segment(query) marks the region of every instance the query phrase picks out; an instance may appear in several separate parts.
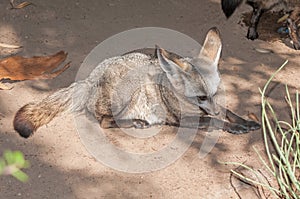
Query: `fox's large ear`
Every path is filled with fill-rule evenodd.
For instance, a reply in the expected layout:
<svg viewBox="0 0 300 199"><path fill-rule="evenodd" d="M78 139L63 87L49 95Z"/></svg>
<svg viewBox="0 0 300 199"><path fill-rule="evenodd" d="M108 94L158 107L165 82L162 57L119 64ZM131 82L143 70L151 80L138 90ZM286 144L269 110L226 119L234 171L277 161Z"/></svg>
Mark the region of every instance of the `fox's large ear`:
<svg viewBox="0 0 300 199"><path fill-rule="evenodd" d="M222 44L219 31L218 30L215 26L214 28L211 28L208 32L202 48L199 54L199 58L204 58L213 63L213 65L217 67L219 60L221 52L222 46Z"/></svg>
<svg viewBox="0 0 300 199"><path fill-rule="evenodd" d="M156 54L160 65L163 70L167 73L168 73L172 75L176 73L178 73L179 70L186 71L190 68L190 65L181 61L180 60L175 58L171 58L169 53L163 49L156 45Z"/></svg>

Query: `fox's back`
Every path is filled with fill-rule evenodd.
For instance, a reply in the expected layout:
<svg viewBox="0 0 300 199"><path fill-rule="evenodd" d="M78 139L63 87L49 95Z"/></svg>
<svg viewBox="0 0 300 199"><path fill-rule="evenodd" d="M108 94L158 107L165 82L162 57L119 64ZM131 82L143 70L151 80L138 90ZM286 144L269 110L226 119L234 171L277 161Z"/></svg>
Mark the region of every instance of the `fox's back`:
<svg viewBox="0 0 300 199"><path fill-rule="evenodd" d="M95 89L92 94L88 103L88 110L97 115L113 115L118 119L140 119L156 123L162 122L165 117L165 107L163 106L161 94L159 87L163 77L162 76L163 72L159 65L157 59L148 55L140 53L132 53L108 59L101 63L92 73L88 79L99 79L95 82Z"/></svg>

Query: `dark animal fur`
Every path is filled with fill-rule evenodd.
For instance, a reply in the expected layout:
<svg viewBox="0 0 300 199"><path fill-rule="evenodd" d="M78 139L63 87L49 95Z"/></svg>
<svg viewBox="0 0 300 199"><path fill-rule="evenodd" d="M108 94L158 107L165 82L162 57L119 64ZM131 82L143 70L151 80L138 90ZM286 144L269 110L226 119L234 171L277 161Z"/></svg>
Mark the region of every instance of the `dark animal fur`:
<svg viewBox="0 0 300 199"><path fill-rule="evenodd" d="M291 39L293 42L294 48L298 50L300 49L300 39L298 23L295 22L299 20L299 12L300 12L299 8L295 7L296 6L290 6L295 4L300 1L298 0L223 0L221 1L222 9L227 18L231 16L239 5L244 1L253 8L253 11L251 19L249 28L248 29L247 38L253 40L258 38L257 28L260 18L264 12L265 12L273 8L278 5L282 5L285 10L285 12L290 13L290 15L287 21L288 21L289 35ZM292 5L288 6L288 4ZM289 7L293 7L291 8L287 8Z"/></svg>
<svg viewBox="0 0 300 199"><path fill-rule="evenodd" d="M23 106L16 114L13 122L14 128L19 134L21 136L25 138L27 138L33 134L33 133L36 129L34 125L27 119L28 115L24 114L25 113L27 108L29 105L30 104Z"/></svg>

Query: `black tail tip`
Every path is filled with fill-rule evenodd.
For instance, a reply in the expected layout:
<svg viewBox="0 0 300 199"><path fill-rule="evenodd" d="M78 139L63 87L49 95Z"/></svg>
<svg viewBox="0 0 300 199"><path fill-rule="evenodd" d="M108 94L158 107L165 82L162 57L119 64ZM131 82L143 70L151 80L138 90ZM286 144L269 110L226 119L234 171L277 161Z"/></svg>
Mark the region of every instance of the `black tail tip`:
<svg viewBox="0 0 300 199"><path fill-rule="evenodd" d="M224 10L223 8L223 13L224 13L227 19L231 17L230 16L234 13L235 9L230 9Z"/></svg>
<svg viewBox="0 0 300 199"><path fill-rule="evenodd" d="M19 124L16 125L14 125L14 129L18 132L21 137L26 138L30 137L33 133L35 131L31 130L33 129L27 126L23 126Z"/></svg>
<svg viewBox="0 0 300 199"><path fill-rule="evenodd" d="M24 115L22 111L22 109L20 109L16 114L13 123L14 129L18 132L21 137L26 138L30 137L34 132L35 130L34 126Z"/></svg>
<svg viewBox="0 0 300 199"><path fill-rule="evenodd" d="M232 14L233 14L235 10L243 1L244 0L222 0L221 3L222 8L223 12L228 19Z"/></svg>

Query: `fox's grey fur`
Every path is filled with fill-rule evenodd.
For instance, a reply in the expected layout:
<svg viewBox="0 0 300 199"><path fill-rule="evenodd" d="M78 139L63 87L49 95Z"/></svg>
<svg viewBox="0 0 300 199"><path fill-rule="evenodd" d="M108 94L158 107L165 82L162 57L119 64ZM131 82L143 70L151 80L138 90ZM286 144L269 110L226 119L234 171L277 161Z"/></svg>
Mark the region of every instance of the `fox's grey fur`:
<svg viewBox="0 0 300 199"><path fill-rule="evenodd" d="M218 70L218 62L220 57L222 45L219 33L216 28L212 28L208 33L199 56L195 58L182 58L175 56L156 46L155 56L150 56L144 53L135 52L107 59L100 63L85 80L76 82L69 86L58 91L39 102L27 104L17 112L14 121L14 129L23 137L28 137L41 126L47 124L56 116L63 112L76 112L87 111L93 114L103 128L128 127L145 128L154 125L168 125L195 128L208 127L212 119L216 128L220 128L235 134L248 132L259 128L259 124L253 121L247 121L228 110L226 115L230 121L224 121L217 117L225 109L217 104L215 98L220 82L220 78Z"/></svg>

